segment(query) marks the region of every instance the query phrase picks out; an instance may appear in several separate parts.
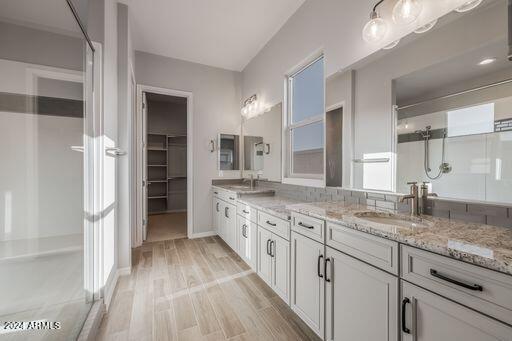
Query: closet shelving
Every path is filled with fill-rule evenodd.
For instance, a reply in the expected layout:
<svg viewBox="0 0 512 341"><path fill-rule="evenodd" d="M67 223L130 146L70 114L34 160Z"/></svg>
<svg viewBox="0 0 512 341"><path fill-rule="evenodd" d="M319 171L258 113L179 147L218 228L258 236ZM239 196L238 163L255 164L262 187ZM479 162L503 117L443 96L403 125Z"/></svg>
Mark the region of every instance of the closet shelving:
<svg viewBox="0 0 512 341"><path fill-rule="evenodd" d="M148 214L154 214L185 210L186 206L181 208L179 203L186 202L187 188L187 137L185 134L175 135L170 135L149 133L147 147L148 195Z"/></svg>

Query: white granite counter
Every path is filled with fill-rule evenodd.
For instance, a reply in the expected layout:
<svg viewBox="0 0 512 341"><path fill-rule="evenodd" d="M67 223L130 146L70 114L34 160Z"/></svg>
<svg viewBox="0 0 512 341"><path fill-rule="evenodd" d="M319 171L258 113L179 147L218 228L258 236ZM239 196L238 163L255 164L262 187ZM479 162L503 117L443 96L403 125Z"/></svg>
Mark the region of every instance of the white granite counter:
<svg viewBox="0 0 512 341"><path fill-rule="evenodd" d="M429 216L413 217L392 213L363 205L357 205L340 202L321 202L319 203L304 203L287 205L286 210L296 212L346 226L350 228L395 241L490 269L512 275L512 229L487 225L471 223ZM383 216L388 215L399 216L410 223L408 227L398 224L373 222L364 218L365 212L376 212L381 212Z"/></svg>

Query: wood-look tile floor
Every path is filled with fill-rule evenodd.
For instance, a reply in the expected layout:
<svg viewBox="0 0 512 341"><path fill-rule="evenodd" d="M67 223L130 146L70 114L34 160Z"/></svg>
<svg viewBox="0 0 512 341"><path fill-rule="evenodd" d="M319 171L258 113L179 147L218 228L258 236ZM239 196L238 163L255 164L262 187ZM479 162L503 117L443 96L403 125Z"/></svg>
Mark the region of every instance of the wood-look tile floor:
<svg viewBox="0 0 512 341"><path fill-rule="evenodd" d="M187 212L176 212L172 213L167 213L151 215L149 216L148 227L147 242L152 242L183 238L187 238Z"/></svg>
<svg viewBox="0 0 512 341"><path fill-rule="evenodd" d="M217 236L197 239L179 239L145 244L141 247L133 250L132 275L120 277L108 312L103 319L98 336L98 340L300 340L320 340L263 281L250 268L244 261Z"/></svg>

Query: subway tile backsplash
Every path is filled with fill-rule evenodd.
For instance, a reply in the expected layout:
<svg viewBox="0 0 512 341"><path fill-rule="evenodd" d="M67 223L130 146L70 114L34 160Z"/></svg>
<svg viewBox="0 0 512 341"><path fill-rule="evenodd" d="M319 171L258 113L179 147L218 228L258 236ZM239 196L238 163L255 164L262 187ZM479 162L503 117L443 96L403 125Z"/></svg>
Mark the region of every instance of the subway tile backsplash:
<svg viewBox="0 0 512 341"><path fill-rule="evenodd" d="M327 201L342 201L359 204L364 204L381 208L399 211L404 213L409 212L409 204L399 202L400 196L396 194L378 193L355 190L341 189L329 187L325 188L320 188L286 184L275 182L263 181L259 181L258 186L274 190L277 195L293 199L310 202ZM425 207L425 213L433 216L465 221L470 222L483 223L496 226L508 227L512 228L512 205L506 205L489 204L477 203L470 203L462 201L450 200L445 200L436 198L427 200ZM236 182L240 184L241 180L214 180L212 184L224 184Z"/></svg>

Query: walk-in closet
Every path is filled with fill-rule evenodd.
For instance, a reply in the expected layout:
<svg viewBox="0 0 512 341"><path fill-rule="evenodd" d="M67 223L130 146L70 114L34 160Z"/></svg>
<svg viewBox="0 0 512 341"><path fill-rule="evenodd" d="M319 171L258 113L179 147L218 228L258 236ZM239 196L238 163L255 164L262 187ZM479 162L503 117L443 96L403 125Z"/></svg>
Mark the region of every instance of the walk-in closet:
<svg viewBox="0 0 512 341"><path fill-rule="evenodd" d="M158 94L146 93L146 125L147 137L146 141L147 185L147 209L148 215L147 242L185 237L187 233L187 105L187 98Z"/></svg>

